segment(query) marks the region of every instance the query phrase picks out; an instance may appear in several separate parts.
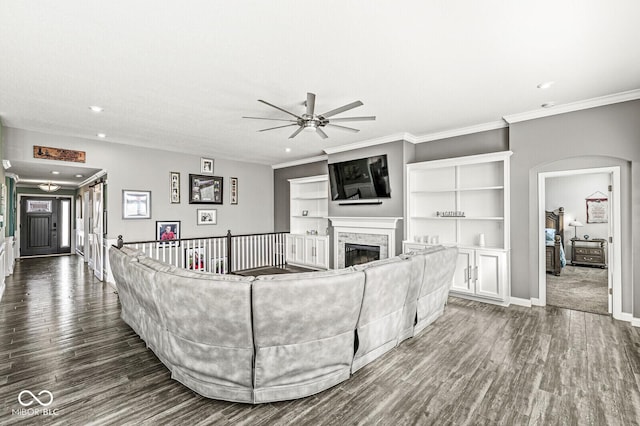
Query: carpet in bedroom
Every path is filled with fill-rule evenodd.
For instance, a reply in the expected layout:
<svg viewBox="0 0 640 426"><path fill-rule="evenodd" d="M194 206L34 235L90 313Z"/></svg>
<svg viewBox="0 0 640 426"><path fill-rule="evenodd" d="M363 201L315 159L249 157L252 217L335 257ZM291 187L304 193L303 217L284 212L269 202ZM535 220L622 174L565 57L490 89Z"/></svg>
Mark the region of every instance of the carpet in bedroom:
<svg viewBox="0 0 640 426"><path fill-rule="evenodd" d="M563 268L560 276L556 276L549 274L546 275L547 283L547 305L600 314L608 314L608 270L599 268L574 266L567 265Z"/></svg>

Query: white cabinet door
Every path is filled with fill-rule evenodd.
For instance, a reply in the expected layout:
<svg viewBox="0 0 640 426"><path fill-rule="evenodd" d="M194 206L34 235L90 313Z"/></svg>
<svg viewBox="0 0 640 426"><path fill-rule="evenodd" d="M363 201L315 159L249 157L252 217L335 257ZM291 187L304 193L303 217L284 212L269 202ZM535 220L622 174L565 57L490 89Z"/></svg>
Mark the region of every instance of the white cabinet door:
<svg viewBox="0 0 640 426"><path fill-rule="evenodd" d="M296 263L300 264L304 263L305 255L305 237L301 235L292 234L288 234L286 237L286 261L289 263Z"/></svg>
<svg viewBox="0 0 640 426"><path fill-rule="evenodd" d="M306 236L304 239L304 264L315 267L320 268L328 269L328 237L322 236Z"/></svg>
<svg viewBox="0 0 640 426"><path fill-rule="evenodd" d="M329 268L329 238L325 236L321 237L316 237L316 245L315 252L316 256L315 261L315 267L327 269Z"/></svg>
<svg viewBox="0 0 640 426"><path fill-rule="evenodd" d="M316 241L314 237L308 236L304 238L304 258L303 262L308 265L315 265L315 259Z"/></svg>
<svg viewBox="0 0 640 426"><path fill-rule="evenodd" d="M488 250L475 250L475 270L474 277L476 281L476 295L500 299L504 299L505 295L505 279L506 253Z"/></svg>
<svg viewBox="0 0 640 426"><path fill-rule="evenodd" d="M473 280L474 260L474 250L460 248L459 251L451 291L469 294L475 294L475 281Z"/></svg>

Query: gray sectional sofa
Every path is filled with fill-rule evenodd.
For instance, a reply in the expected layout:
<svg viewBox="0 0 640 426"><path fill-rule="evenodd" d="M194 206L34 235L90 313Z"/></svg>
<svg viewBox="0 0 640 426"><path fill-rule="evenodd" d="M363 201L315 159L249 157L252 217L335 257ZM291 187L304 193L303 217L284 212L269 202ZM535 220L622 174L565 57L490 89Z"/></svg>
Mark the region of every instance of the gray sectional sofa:
<svg viewBox="0 0 640 426"><path fill-rule="evenodd" d="M178 268L146 257L143 253L126 247L109 249L109 256L121 303L122 317L170 370L173 378L205 397L237 402L260 403L300 398L317 393L348 379L350 375L422 330L443 313L457 259L457 249L437 246L426 250L343 269L307 273L248 277L215 274Z"/></svg>

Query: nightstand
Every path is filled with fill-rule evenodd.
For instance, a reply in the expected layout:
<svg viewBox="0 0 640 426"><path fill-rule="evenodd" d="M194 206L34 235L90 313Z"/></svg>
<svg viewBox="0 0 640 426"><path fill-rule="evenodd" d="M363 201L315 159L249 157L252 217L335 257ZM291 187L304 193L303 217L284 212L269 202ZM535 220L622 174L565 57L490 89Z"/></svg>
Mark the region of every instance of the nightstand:
<svg viewBox="0 0 640 426"><path fill-rule="evenodd" d="M571 238L572 247L571 265L583 265L598 266L604 269L607 265L606 260L606 239L591 239L587 240L578 238Z"/></svg>

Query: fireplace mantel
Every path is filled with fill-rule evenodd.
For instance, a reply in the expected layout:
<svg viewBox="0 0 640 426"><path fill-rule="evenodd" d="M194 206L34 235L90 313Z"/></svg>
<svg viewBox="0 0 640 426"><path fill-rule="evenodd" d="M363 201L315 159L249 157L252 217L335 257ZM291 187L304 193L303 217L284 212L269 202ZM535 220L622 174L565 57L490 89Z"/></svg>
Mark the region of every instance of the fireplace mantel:
<svg viewBox="0 0 640 426"><path fill-rule="evenodd" d="M400 217L333 217L329 216L328 219L331 220L333 227L365 228L384 229L395 229L398 220L403 219Z"/></svg>

